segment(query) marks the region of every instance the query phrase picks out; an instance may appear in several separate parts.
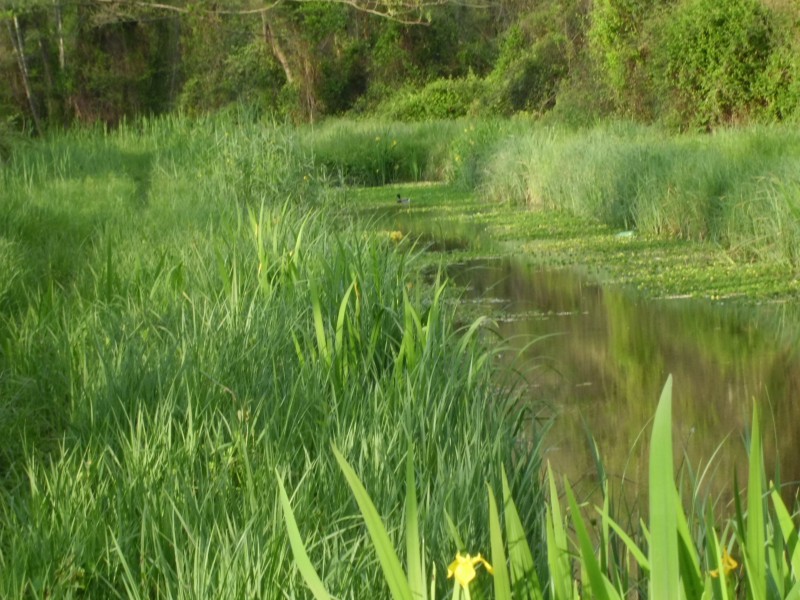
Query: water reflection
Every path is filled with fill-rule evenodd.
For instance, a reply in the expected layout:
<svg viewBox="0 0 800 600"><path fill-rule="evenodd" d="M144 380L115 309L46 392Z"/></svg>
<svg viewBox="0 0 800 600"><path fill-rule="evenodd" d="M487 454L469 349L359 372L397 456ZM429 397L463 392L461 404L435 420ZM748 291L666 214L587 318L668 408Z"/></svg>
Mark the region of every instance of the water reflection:
<svg viewBox="0 0 800 600"><path fill-rule="evenodd" d="M499 330L512 349L505 356L526 374L532 397L551 400L559 415L547 443L547 460L573 481L591 485L596 471L587 443L587 428L596 439L611 481L625 479L628 498L645 490L650 422L667 375L673 374L673 427L677 461L686 461L699 473L717 452L711 469L718 473L708 492L728 496L734 469L743 483L748 475L745 442L755 399L763 410L768 475L773 473L777 448L783 481L800 480L800 454L795 443L800 435L800 404L796 398L800 385L800 363L793 338L776 316L764 310L726 308L698 301L678 300L646 300L617 287L600 287L569 271L541 271L509 259L479 261L450 266L450 277L468 289L466 300L478 303L480 312L496 315ZM531 339L549 336L531 345Z"/></svg>

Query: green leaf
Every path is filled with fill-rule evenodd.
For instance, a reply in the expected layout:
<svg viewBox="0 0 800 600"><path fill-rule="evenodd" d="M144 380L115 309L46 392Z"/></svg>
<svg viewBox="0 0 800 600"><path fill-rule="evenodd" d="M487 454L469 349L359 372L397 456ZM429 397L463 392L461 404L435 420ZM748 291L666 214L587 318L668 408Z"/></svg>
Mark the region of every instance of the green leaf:
<svg viewBox="0 0 800 600"><path fill-rule="evenodd" d="M320 301L316 283L312 279L309 283L315 332L316 336L319 354L329 367L331 364L331 357L324 325L322 314Z"/></svg>
<svg viewBox="0 0 800 600"><path fill-rule="evenodd" d="M357 283L357 279L354 279L346 291L340 304L338 312L336 328L335 332L334 351L338 356L343 350L343 341L344 323L350 296Z"/></svg>
<svg viewBox="0 0 800 600"><path fill-rule="evenodd" d="M548 566L550 571L551 583L554 595L554 600L570 600L573 596L573 589L569 555L566 532L564 528L558 496L554 478L548 461L548 472L550 499L546 506L546 523Z"/></svg>
<svg viewBox="0 0 800 600"><path fill-rule="evenodd" d="M426 595L424 565L421 550L421 543L419 533L419 525L414 468L414 449L413 444L409 439L409 444L406 461L406 499L405 503L406 541L408 580L414 599L426 600Z"/></svg>
<svg viewBox="0 0 800 600"><path fill-rule="evenodd" d="M747 495L748 508L747 513L747 535L745 547L746 561L748 566L747 575L751 593L754 600L766 600L767 585L765 547L766 541L763 495L763 467L762 446L757 405L754 407L750 451L748 488Z"/></svg>
<svg viewBox="0 0 800 600"><path fill-rule="evenodd" d="M334 445L333 447L334 455L353 493L363 517L381 566L392 597L396 600L414 600L409 585L408 580L386 530L378 513L366 490L353 469Z"/></svg>
<svg viewBox="0 0 800 600"><path fill-rule="evenodd" d="M313 566L306 551L305 546L299 531L289 499L279 475L277 481L279 487L280 499L290 543L298 570L314 596L318 600L332 600L319 576Z"/></svg>
<svg viewBox="0 0 800 600"><path fill-rule="evenodd" d="M709 508L706 518L706 531L712 535L707 535L708 545L708 564L714 566L720 576L712 578L709 572L706 576L705 588L711 586L715 593L714 597L720 600L728 600L728 596L724 566L722 562L722 552L714 525L712 512Z"/></svg>
<svg viewBox="0 0 800 600"><path fill-rule="evenodd" d="M619 600L620 597L609 580L603 574L598 560L595 554L591 539L569 483L565 479L565 489L575 530L578 537L582 566L588 575L591 591L588 597L604 600Z"/></svg>
<svg viewBox="0 0 800 600"><path fill-rule="evenodd" d="M771 496L775 512L790 560L791 566L796 578L800 578L800 543L798 543L798 530L795 526L793 519L776 489L771 490Z"/></svg>
<svg viewBox="0 0 800 600"><path fill-rule="evenodd" d="M507 567L501 528L497 506L494 494L490 486L487 484L489 503L489 509L491 552L491 560L494 570L494 580L495 600L511 600L511 592L509 576Z"/></svg>
<svg viewBox="0 0 800 600"><path fill-rule="evenodd" d="M606 506L603 511L598 510L602 517L603 521L607 523L615 532L631 553L641 569L648 572L650 571L650 564L647 558L642 551L638 547L631 537L607 514Z"/></svg>
<svg viewBox="0 0 800 600"><path fill-rule="evenodd" d="M675 495L671 419L672 391L672 377L669 376L663 389L654 419L651 441L649 471L650 538L649 559L651 566L656 566L651 572L649 597L660 600L679 600L681 595L680 572Z"/></svg>
<svg viewBox="0 0 800 600"><path fill-rule="evenodd" d="M677 523L680 573L687 599L701 597L703 588L701 577L699 559L683 509L681 497L675 487L674 491L675 505L675 512Z"/></svg>
<svg viewBox="0 0 800 600"><path fill-rule="evenodd" d="M515 504L512 497L505 470L501 472L502 478L504 510L504 516L509 557L510 561L512 586L515 598L526 600L543 600L543 595L529 544Z"/></svg>
<svg viewBox="0 0 800 600"><path fill-rule="evenodd" d="M452 540L457 547L457 552L465 551L466 547L458 531L457 527L450 516L446 509L444 513L445 515L446 523Z"/></svg>

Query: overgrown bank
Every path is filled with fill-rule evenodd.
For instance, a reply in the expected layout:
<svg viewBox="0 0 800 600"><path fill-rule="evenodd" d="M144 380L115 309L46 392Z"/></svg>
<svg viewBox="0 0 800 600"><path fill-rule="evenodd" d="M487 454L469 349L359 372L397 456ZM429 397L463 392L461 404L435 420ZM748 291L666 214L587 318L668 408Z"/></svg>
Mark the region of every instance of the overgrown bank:
<svg viewBox="0 0 800 600"><path fill-rule="evenodd" d="M341 218L351 207L348 182L381 183L437 177L482 194L525 204L542 182L557 183L565 152L577 173L593 173L609 159L621 171L629 162L618 158L657 131L621 128L592 133L529 129L525 121L439 124L432 127L371 123L333 123L302 132L268 123L173 119L140 122L114 132L74 131L46 142L18 147L2 172L4 220L0 221L0 259L8 276L0 290L0 379L3 494L0 535L3 595L78 597L284 597L286 591L303 596L278 503L277 478L286 484L301 530L328 588L364 598L386 593L350 492L331 454L333 442L354 466L399 540L403 517L394 518L405 498L403 467L411 438L426 554L439 566L439 597L443 597L443 568L457 546L442 515L449 514L472 553L490 547L485 481L500 491L500 466L512 475L513 494L545 585L567 599L580 584L585 596L614 597L597 571L590 544L572 545L554 492L545 519L536 438L517 443L527 415L515 411L513 390L496 386L490 352L455 327L438 288L427 289L414 272L415 257L396 252L390 238L366 235ZM759 516L767 489L755 467L748 517L738 513L719 542L701 500L680 528L684 582L714 598L734 595L708 571L729 574L722 546L745 554L756 569L730 576L728 584L760 591L770 580L787 596L796 592L796 533L774 498L766 524ZM635 558L642 569L627 569L630 545L607 529L601 567L616 593L645 592L650 564ZM613 192L580 206L585 181L575 174L570 193L544 202L545 208L570 210L632 227L614 211L594 211L618 198ZM744 179L754 184L784 158L775 154ZM657 536L671 549L676 536L668 521ZM732 140L765 135L768 143L775 131L732 132ZM676 581L673 559L654 579ZM721 167L732 152L706 170L716 177L732 175ZM687 137L663 142L698 144L720 138ZM611 152L581 150L604 143L622 148ZM573 577L588 565L596 584ZM704 170L685 179L704 190ZM768 548L761 541L768 528L778 541ZM673 468L662 460L655 468L666 476ZM581 508L570 505L573 524ZM677 520L677 501L667 508Z"/></svg>
<svg viewBox="0 0 800 600"><path fill-rule="evenodd" d="M402 471L409 440L415 445L418 489L430 517L422 517L422 531L431 557L451 554L445 523L434 517L446 509L464 535L482 547L489 543L482 524L484 482L497 482L501 464L512 476L526 526L536 533L541 502L537 451L517 437L525 415L513 409L513 391L494 382L487 351L456 329L441 292L420 284L411 258L395 251L388 241L330 221L323 191L292 130L210 121L166 120L108 134L78 131L25 148L2 173L0 260L4 276L0 290L0 588L1 597L107 598L111 597L282 598L305 589L295 574L277 494L278 477L290 492L300 526L331 587L359 598L383 595L384 585L364 544L366 533L352 521L356 509L330 449L334 443L362 473L382 514L391 514L403 501Z"/></svg>
<svg viewBox="0 0 800 600"><path fill-rule="evenodd" d="M615 230L633 231L642 235L710 243L725 250L731 260L741 263L754 261L781 265L794 272L800 257L800 134L792 127L760 127L722 131L716 134L670 134L658 128L619 123L584 130L544 127L523 119L486 121L463 120L411 125L366 121L332 121L304 134L317 162L345 182L367 185L426 179L444 180L467 190L473 190L485 201L527 206L532 210L562 211L594 219Z"/></svg>

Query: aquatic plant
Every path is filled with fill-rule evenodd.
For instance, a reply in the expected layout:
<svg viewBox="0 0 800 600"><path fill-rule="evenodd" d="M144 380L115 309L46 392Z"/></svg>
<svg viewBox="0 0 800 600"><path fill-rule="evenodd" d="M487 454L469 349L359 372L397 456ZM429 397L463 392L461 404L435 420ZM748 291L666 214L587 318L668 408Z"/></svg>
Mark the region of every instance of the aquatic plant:
<svg viewBox="0 0 800 600"><path fill-rule="evenodd" d="M503 473L503 501L506 530L505 539L492 487L488 487L489 525L491 544L491 565L479 554L474 557L461 554L464 544L456 531L451 538L458 554L447 570L448 577L455 576L453 598L471 598L476 564L483 564L494 576L494 598L501 600L516 598L567 600L578 598L620 599L625 597L723 599L737 597L737 589L742 588L750 599L795 598L800 591L800 550L798 529L777 490L765 486L758 410L754 407L750 448L746 512L736 491L736 514L722 521L723 538L718 535L718 523L711 507L706 515L697 515L698 523L688 521L675 481L671 424L672 384L671 376L664 386L653 422L649 459L649 525L642 522L639 543L612 518L607 492L602 507L594 507L592 521L599 517L601 523L591 535L586 518L567 480L563 481L569 512L562 515L556 477L550 468L547 474L550 492L546 514L546 551L550 573L542 580L537 573L531 551ZM428 598L424 584L425 556L416 527L419 518L413 467L413 447L409 447L406 462L406 485L405 516L409 563L407 573L401 566L382 521L363 484L345 458L334 448L336 459L355 496L394 599ZM286 493L282 491L284 517L292 535L292 548L304 577L319 600L329 597L308 558L294 522L294 514ZM691 532L698 524L703 534L698 539ZM730 552L741 556L742 570ZM475 597L491 597L481 588ZM437 517L450 520L446 513Z"/></svg>

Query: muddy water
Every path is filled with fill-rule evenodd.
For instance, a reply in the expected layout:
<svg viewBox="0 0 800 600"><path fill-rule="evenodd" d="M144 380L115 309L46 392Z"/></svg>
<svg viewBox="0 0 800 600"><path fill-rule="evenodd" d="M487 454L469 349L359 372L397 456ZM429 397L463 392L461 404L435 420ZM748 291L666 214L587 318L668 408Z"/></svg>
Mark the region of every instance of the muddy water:
<svg viewBox="0 0 800 600"><path fill-rule="evenodd" d="M613 487L625 479L624 496L629 500L645 490L650 421L667 377L673 375L673 417L676 460L688 463L699 477L710 463L706 492L728 498L735 470L743 484L747 473L746 440L755 398L763 409L768 474L772 473L779 455L783 482L800 480L800 360L794 336L787 330L785 308L739 310L691 300L647 300L617 287L603 287L567 270L546 271L530 267L517 260L478 260L450 266L449 276L466 289L464 301L476 304L477 312L494 315L499 331L508 346L503 358L522 372L528 383L526 393L532 402L547 403L557 416L545 444L547 458L554 467L587 491L594 485L596 471L586 432L594 436Z"/></svg>

